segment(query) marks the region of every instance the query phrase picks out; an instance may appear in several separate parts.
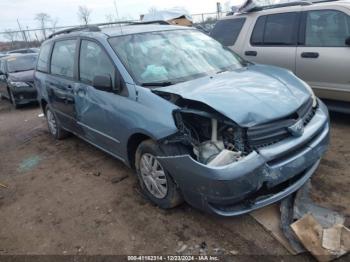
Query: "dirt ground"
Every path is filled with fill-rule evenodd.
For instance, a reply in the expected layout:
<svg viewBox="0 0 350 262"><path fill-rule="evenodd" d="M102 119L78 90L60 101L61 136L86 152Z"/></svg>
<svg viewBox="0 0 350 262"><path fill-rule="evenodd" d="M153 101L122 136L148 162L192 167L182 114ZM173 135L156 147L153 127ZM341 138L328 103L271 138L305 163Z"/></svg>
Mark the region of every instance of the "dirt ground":
<svg viewBox="0 0 350 262"><path fill-rule="evenodd" d="M144 254L152 255L169 254L176 255L179 249L186 247L182 254L198 254L201 248L210 254L268 255L269 260L282 260L278 256L289 255L288 251L249 215L231 218L222 218L202 213L185 204L178 208L168 211L161 210L148 203L138 192L137 180L133 172L117 160L79 139L73 136L61 141L55 141L48 133L45 119L38 116L41 112L38 107L32 105L15 111L5 99L0 104L0 182L9 188L0 187L0 255L23 254L48 254L129 255ZM349 116L332 114L332 139L330 149L313 178L313 198L319 203L350 216L350 125ZM309 254L298 256L298 261L314 260ZM111 183L112 178L128 177L118 183Z"/></svg>

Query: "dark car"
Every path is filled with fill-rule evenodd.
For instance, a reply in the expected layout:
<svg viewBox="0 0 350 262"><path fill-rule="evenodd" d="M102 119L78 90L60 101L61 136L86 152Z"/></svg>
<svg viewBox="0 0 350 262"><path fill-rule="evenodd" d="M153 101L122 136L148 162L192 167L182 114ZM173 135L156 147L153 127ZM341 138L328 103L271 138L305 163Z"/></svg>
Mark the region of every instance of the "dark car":
<svg viewBox="0 0 350 262"><path fill-rule="evenodd" d="M281 200L299 189L315 172L328 146L329 134L329 118L327 108L313 93L310 87L291 72L281 68L247 63L231 51L212 38L192 28L168 25L130 25L106 28L86 27L58 32L42 45L34 78L39 100L46 117L50 133L57 139L63 138L70 132L117 158L136 170L142 190L151 201L162 208L171 208L185 201L198 208L224 216L239 215Z"/></svg>
<svg viewBox="0 0 350 262"><path fill-rule="evenodd" d="M34 102L37 102L37 92L34 83L33 75L36 62L38 54L24 54L22 55L11 55L0 59L0 95L5 98L9 99L14 106L16 108L22 105Z"/></svg>

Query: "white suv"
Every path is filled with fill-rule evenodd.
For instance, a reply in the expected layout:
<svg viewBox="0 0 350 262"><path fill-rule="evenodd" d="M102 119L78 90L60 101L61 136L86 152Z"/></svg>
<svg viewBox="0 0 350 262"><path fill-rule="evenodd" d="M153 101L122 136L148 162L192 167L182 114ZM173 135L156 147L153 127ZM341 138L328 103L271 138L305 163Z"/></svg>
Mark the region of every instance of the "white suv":
<svg viewBox="0 0 350 262"><path fill-rule="evenodd" d="M334 100L350 102L350 1L329 1L320 3L298 2L261 8L255 8L245 13L228 16L218 21L211 33L211 36L240 55L245 59L252 62L275 65L289 69L311 86L319 97Z"/></svg>

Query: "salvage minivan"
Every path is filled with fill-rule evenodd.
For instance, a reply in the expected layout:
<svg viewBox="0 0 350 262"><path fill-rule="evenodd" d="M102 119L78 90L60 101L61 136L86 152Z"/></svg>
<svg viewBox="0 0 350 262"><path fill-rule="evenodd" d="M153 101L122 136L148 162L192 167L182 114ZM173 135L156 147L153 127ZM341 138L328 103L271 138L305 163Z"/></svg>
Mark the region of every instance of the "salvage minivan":
<svg viewBox="0 0 350 262"><path fill-rule="evenodd" d="M173 208L184 201L197 208L224 216L240 215L281 200L296 191L314 174L329 144L329 116L326 107L314 94L310 87L288 70L272 66L256 65L245 61L215 40L195 29L170 25L135 24L104 28L89 26L57 32L42 44L35 74L35 84L38 90L40 103L46 117L50 133L57 139L63 139L68 133L72 133L125 163L136 171L143 192L151 202L162 208Z"/></svg>

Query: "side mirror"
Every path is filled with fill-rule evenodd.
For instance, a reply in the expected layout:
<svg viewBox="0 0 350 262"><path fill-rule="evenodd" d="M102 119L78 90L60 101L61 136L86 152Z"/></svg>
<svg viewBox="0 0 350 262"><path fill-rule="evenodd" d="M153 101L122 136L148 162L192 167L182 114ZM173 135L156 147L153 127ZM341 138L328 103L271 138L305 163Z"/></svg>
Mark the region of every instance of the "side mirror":
<svg viewBox="0 0 350 262"><path fill-rule="evenodd" d="M345 40L345 44L348 46L350 46L350 37L349 37Z"/></svg>
<svg viewBox="0 0 350 262"><path fill-rule="evenodd" d="M110 76L102 75L98 76L96 76L94 77L92 85L97 89L102 91L111 92L113 91L112 85L112 81Z"/></svg>

